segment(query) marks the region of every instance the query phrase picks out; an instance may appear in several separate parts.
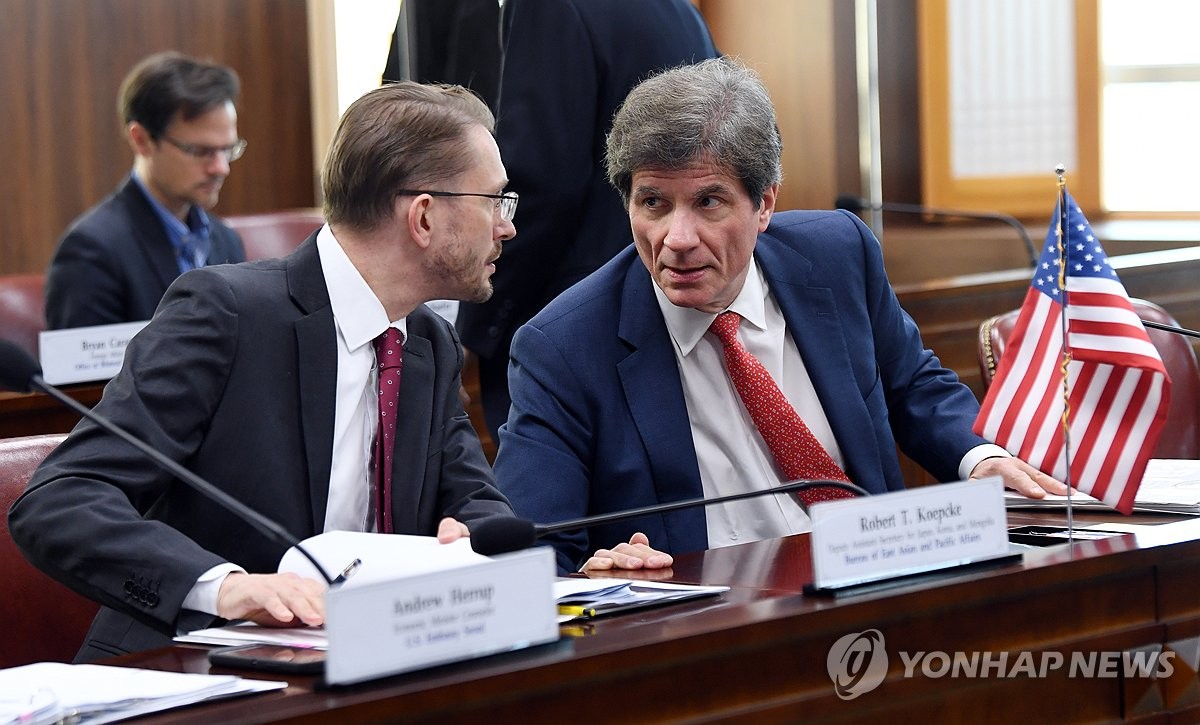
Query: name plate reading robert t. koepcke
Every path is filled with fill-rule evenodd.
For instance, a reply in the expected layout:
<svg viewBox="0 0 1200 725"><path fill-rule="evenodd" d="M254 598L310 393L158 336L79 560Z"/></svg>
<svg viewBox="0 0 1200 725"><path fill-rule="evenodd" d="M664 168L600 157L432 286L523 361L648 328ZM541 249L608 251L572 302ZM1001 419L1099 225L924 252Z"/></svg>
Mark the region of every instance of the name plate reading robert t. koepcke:
<svg viewBox="0 0 1200 725"><path fill-rule="evenodd" d="M39 332L39 354L43 380L53 385L57 385L110 379L119 371L123 363L125 349L131 339L146 325L148 321L140 321Z"/></svg>
<svg viewBox="0 0 1200 725"><path fill-rule="evenodd" d="M812 524L813 588L818 591L852 586L984 561L1009 555L1002 478L994 477L956 483L935 485L873 496L819 503L813 506L810 513Z"/></svg>

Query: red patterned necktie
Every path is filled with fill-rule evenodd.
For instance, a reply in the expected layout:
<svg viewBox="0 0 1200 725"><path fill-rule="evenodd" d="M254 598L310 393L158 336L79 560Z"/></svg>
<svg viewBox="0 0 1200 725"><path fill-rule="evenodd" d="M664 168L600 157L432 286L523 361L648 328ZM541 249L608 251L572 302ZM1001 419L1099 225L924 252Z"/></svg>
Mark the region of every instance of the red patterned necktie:
<svg viewBox="0 0 1200 725"><path fill-rule="evenodd" d="M741 317L736 312L724 312L716 317L709 329L723 344L726 367L732 381L747 410L784 475L788 479L826 479L850 483L850 479L825 450L785 397L760 361L751 354L736 337ZM854 497L854 493L831 487L800 491L796 495L807 505L822 501Z"/></svg>
<svg viewBox="0 0 1200 725"><path fill-rule="evenodd" d="M374 340L378 370L378 425L375 447L375 478L377 522L377 530L382 533L393 533L391 498L392 467L402 363L402 340L400 331L393 327L389 328Z"/></svg>

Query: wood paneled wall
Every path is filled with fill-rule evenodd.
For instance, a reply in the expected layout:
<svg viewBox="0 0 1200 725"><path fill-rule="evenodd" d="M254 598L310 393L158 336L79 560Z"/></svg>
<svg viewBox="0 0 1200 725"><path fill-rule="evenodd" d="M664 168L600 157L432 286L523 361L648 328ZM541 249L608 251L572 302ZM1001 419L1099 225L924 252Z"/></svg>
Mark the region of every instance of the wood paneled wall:
<svg viewBox="0 0 1200 725"><path fill-rule="evenodd" d="M698 4L722 53L737 56L761 74L775 104L784 141L784 182L781 192L780 209L831 208L838 194L863 192L859 165L854 2L847 0L699 0ZM883 190L886 200L918 202L920 198L919 130L915 33L916 17L915 0L878 0L878 39Z"/></svg>
<svg viewBox="0 0 1200 725"><path fill-rule="evenodd" d="M314 205L315 193L311 131L307 31L304 0L0 0L0 136L5 146L4 172L0 176L0 274L44 271L61 232L72 219L110 193L131 168L132 154L124 140L115 110L118 85L131 66L150 53L172 49L229 65L240 74L239 133L250 142L246 155L234 165L215 211L226 215Z"/></svg>
<svg viewBox="0 0 1200 725"><path fill-rule="evenodd" d="M778 203L780 209L811 208L831 208L838 183L837 115L834 75L834 4L829 0L701 0L699 6L721 52L738 58L759 73L772 96L784 145L784 179Z"/></svg>

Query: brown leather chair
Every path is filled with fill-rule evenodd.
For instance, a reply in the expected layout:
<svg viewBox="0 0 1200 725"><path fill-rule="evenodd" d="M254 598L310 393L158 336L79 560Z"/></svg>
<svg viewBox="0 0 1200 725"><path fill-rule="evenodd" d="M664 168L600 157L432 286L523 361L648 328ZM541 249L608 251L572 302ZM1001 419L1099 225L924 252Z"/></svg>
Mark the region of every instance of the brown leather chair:
<svg viewBox="0 0 1200 725"><path fill-rule="evenodd" d="M321 209L292 209L274 212L226 217L224 221L240 235L244 243L247 261L280 257L288 255L313 232L325 223Z"/></svg>
<svg viewBox="0 0 1200 725"><path fill-rule="evenodd" d="M1157 349L1172 380L1171 398L1166 421L1153 455L1160 458L1200 458L1200 368L1190 338L1165 331L1147 329L1151 341ZM985 389L990 384L1019 314L1019 310L1014 310L984 321L979 328L978 349L979 364ZM1140 318L1148 321L1177 326L1178 322L1160 306L1146 300L1131 298L1133 308Z"/></svg>
<svg viewBox="0 0 1200 725"><path fill-rule="evenodd" d="M0 580L5 588L0 600L0 620L3 624L3 638L0 642L0 668L42 661L71 662L100 606L61 585L30 565L13 541L7 524L7 511L24 490L34 470L49 453L66 437L62 434L0 439Z"/></svg>
<svg viewBox="0 0 1200 725"><path fill-rule="evenodd" d="M45 329L44 304L44 274L22 274L20 275L0 275L0 338L13 342L37 359L39 346L38 333Z"/></svg>

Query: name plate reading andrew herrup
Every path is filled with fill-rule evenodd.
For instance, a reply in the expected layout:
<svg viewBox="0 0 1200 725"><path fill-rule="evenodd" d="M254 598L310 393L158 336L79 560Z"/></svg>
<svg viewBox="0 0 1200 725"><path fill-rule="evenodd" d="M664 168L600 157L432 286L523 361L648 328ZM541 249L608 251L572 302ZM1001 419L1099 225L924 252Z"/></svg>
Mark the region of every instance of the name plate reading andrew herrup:
<svg viewBox="0 0 1200 725"><path fill-rule="evenodd" d="M557 572L552 548L537 547L456 568L329 590L326 596L326 629L328 641L324 677L329 684L348 684L554 641L559 637L553 583Z"/></svg>
<svg viewBox="0 0 1200 725"><path fill-rule="evenodd" d="M812 521L813 590L821 592L995 559L1009 555L1002 478L993 478L929 486L879 495L814 504L810 513Z"/></svg>
<svg viewBox="0 0 1200 725"><path fill-rule="evenodd" d="M43 380L53 385L105 380L112 378L121 368L126 347L131 339L146 325L148 321L141 321L39 332L39 354Z"/></svg>

